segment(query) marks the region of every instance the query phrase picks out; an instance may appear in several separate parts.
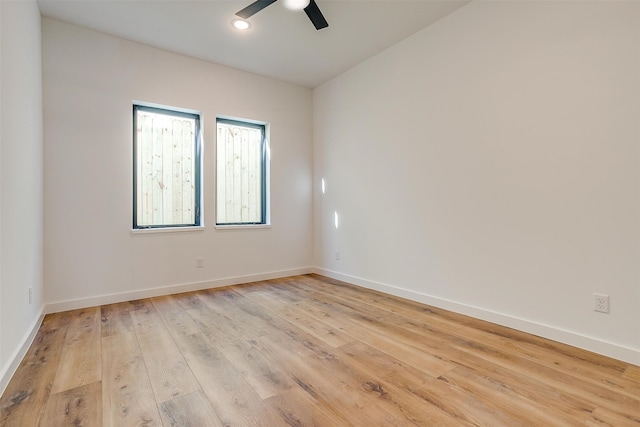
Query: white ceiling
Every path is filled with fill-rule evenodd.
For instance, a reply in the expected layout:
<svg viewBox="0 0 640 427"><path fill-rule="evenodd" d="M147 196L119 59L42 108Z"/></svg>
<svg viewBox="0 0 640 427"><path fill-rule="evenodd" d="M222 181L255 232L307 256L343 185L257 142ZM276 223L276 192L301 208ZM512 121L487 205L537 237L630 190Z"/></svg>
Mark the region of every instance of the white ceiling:
<svg viewBox="0 0 640 427"><path fill-rule="evenodd" d="M292 11L285 8L280 0L249 18L252 28L242 33L230 26L235 13L254 1L247 0L38 0L42 15L168 50L304 86L315 87L416 32L466 4L470 0L315 0L329 23L328 28L317 31L303 11Z"/></svg>

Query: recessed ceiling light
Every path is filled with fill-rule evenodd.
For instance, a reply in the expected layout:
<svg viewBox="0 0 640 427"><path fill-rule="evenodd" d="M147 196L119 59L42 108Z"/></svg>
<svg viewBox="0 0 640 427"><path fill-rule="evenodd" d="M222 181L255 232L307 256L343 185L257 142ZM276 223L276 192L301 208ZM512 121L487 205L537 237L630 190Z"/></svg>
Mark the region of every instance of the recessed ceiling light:
<svg viewBox="0 0 640 427"><path fill-rule="evenodd" d="M235 19L232 21L232 25L237 29L242 30L246 30L250 28L250 24L248 21L240 19Z"/></svg>
<svg viewBox="0 0 640 427"><path fill-rule="evenodd" d="M301 10L305 8L310 4L310 0L284 0L284 6L288 8L294 10Z"/></svg>

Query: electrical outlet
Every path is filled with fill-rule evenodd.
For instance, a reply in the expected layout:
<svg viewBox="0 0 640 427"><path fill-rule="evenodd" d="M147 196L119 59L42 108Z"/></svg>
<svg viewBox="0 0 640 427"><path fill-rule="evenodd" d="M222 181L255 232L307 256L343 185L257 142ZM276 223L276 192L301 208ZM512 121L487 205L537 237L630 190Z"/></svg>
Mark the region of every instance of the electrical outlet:
<svg viewBox="0 0 640 427"><path fill-rule="evenodd" d="M340 260L340 251L336 251L335 254L335 258L336 260Z"/></svg>
<svg viewBox="0 0 640 427"><path fill-rule="evenodd" d="M29 291L28 296L29 304L32 304L32 298L33 296L32 289L31 287L27 290Z"/></svg>
<svg viewBox="0 0 640 427"><path fill-rule="evenodd" d="M593 310L597 312L608 313L609 313L609 296L607 295L593 293Z"/></svg>
<svg viewBox="0 0 640 427"><path fill-rule="evenodd" d="M201 257L197 257L196 260L196 268L203 268L204 266L204 259Z"/></svg>

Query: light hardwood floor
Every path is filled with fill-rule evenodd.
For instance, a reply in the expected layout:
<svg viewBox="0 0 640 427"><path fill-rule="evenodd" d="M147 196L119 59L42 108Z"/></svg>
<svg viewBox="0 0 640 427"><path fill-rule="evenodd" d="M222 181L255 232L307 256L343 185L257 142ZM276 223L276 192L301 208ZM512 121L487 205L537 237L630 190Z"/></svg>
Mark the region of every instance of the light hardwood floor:
<svg viewBox="0 0 640 427"><path fill-rule="evenodd" d="M46 316L33 345L0 400L0 426L349 426L521 426L640 426L640 367L464 316L313 275L308 275L96 307Z"/></svg>

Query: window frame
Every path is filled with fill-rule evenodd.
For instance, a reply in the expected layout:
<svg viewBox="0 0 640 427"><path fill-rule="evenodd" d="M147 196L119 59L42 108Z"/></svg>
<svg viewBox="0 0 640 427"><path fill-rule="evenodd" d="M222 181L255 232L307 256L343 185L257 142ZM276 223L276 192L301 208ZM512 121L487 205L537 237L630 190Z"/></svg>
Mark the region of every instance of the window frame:
<svg viewBox="0 0 640 427"><path fill-rule="evenodd" d="M215 224L217 228L239 228L266 227L270 226L269 203L269 175L268 171L269 167L268 128L268 123L245 119L222 116L216 117L216 150L215 173L216 178L215 193L215 201L216 205L215 214ZM261 141L260 154L261 170L260 174L261 182L260 194L261 200L261 222L219 222L218 215L218 203L220 202L218 198L218 148L217 131L219 123L227 124L256 129L261 130Z"/></svg>
<svg viewBox="0 0 640 427"><path fill-rule="evenodd" d="M203 227L202 196L202 134L201 113L196 111L166 106L151 105L139 102L134 102L132 110L133 115L133 206L132 231L137 232L149 230L162 231L171 231L190 230ZM137 225L138 203L137 199L138 193L138 150L137 111L144 111L176 117L189 118L195 120L194 141L194 178L195 182L194 187L194 223L178 224L169 224Z"/></svg>

